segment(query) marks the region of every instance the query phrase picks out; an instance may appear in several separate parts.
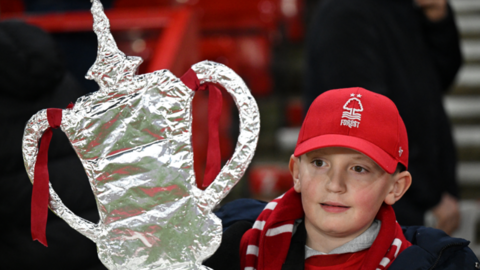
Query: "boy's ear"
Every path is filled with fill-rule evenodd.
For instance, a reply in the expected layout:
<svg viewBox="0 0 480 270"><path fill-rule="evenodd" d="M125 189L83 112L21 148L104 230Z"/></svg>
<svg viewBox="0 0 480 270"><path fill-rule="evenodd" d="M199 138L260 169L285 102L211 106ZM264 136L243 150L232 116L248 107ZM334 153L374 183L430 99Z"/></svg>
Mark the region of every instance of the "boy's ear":
<svg viewBox="0 0 480 270"><path fill-rule="evenodd" d="M300 164L300 159L296 157L292 154L290 158L289 165L289 169L291 173L293 180L294 184L294 188L296 192L300 193L301 188L300 181L299 176L300 178L299 172L300 172L299 168Z"/></svg>
<svg viewBox="0 0 480 270"><path fill-rule="evenodd" d="M389 192L384 200L386 204L391 205L392 205L402 197L409 188L412 182L412 178L410 173L408 171L405 171L394 174L392 177L394 182Z"/></svg>

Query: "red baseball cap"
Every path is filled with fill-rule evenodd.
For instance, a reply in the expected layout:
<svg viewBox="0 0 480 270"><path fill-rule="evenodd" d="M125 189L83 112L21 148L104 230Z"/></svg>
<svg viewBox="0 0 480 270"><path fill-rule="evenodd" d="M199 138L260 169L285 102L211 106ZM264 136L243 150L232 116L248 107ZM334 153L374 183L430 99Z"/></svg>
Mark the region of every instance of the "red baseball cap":
<svg viewBox="0 0 480 270"><path fill-rule="evenodd" d="M394 173L399 162L408 168L408 140L405 126L394 103L388 98L384 96L359 87L329 90L316 98L309 109L302 125L294 153L296 157L316 149L328 147L346 147L363 153L373 160L389 174Z"/></svg>

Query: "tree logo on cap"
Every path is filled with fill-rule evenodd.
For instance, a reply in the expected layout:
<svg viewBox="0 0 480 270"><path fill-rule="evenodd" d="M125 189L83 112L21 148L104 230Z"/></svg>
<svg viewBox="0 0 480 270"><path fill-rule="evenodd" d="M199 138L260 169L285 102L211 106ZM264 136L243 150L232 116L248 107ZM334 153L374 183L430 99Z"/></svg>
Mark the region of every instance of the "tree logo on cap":
<svg viewBox="0 0 480 270"><path fill-rule="evenodd" d="M358 128L361 120L361 114L357 112L362 112L363 110L363 106L359 98L361 98L361 96L359 93L355 98L355 94L351 93L351 98L347 101L343 107L344 110L342 114L342 118L340 125L343 126L347 126L350 128L354 127ZM355 101L358 105L359 106L355 106Z"/></svg>

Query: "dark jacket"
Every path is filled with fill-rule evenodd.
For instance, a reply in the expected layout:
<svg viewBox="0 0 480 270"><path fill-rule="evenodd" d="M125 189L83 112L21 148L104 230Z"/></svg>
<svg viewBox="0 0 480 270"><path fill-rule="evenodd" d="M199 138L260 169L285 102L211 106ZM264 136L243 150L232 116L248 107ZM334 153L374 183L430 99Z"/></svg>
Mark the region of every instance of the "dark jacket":
<svg viewBox="0 0 480 270"><path fill-rule="evenodd" d="M480 264L478 259L468 246L470 242L463 239L450 237L440 230L419 226L412 226L408 227L402 227L405 236L413 245L402 252L392 264L389 270L414 269L446 269L450 270L459 269L480 269Z"/></svg>
<svg viewBox="0 0 480 270"><path fill-rule="evenodd" d="M477 258L468 246L469 241L462 239L450 237L440 230L419 226L412 226L408 227L402 227L405 237L412 245L401 253L397 257L389 268L389 270L398 270L443 269L448 270L471 269L480 269L474 267L480 263ZM293 237L287 258L281 270L292 270L303 269L304 265L306 237L306 233L303 221L297 229L297 231Z"/></svg>
<svg viewBox="0 0 480 270"><path fill-rule="evenodd" d="M401 253L397 257L389 268L389 270L398 270L443 269L447 270L470 269L480 269L480 262L468 246L469 241L462 239L450 237L440 230L421 226L412 226L408 227L402 227L405 237L412 245ZM240 201L234 201L224 206L228 209L228 214L223 210L221 216L223 225L232 224L226 228L222 237L222 241L221 245L215 254L204 262L204 264L216 270L226 269L231 270L240 269L239 246L241 238L246 231L251 228L253 223L263 208L259 210L258 201L248 200L244 200ZM299 270L304 269L306 236L306 232L303 221L298 227L292 239L287 257L281 270ZM244 219L239 221L236 217L239 212Z"/></svg>
<svg viewBox="0 0 480 270"><path fill-rule="evenodd" d="M415 7L413 0L321 0L312 21L307 40L306 57L306 101L308 105L322 92L332 89L358 86L387 96L395 103L406 126L409 142L409 169L413 178L412 186L402 199L394 207L398 221L405 225L422 225L425 211L436 205L440 201L442 193L447 192L458 198L458 187L455 180L456 155L452 137L450 124L442 104L442 96L451 84L461 64L461 58L458 35L451 10L446 18L439 22L433 23L427 20L419 8Z"/></svg>

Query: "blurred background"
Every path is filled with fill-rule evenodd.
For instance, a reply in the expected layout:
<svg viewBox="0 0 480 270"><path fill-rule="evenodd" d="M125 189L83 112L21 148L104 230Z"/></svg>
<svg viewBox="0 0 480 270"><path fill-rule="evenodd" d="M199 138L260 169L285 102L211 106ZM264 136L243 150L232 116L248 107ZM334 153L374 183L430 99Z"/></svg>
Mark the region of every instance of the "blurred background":
<svg viewBox="0 0 480 270"><path fill-rule="evenodd" d="M144 61L138 72L146 73L161 69L169 69L179 78L192 64L206 59L222 63L233 69L244 79L258 103L261 117L261 130L257 150L253 161L244 177L223 202L248 197L269 201L292 187L292 181L288 168L289 157L293 152L306 108L303 97L305 66L305 36L318 0L231 0L227 1L205 0L101 0L111 23L111 29L119 47L125 54L140 56ZM461 47L464 63L451 90L444 97L444 105L453 125L453 133L458 155L458 181L460 189L461 225L454 235L472 240L471 247L478 256L480 252L480 18L480 0L450 0L461 37ZM79 96L99 89L95 82L84 79L87 70L95 62L97 41L92 29L92 20L89 0L0 0L0 21L19 20L38 27L50 35L56 43L67 72L81 91L69 101L74 102ZM207 120L207 109L208 92L197 92L193 106L193 139L195 170L198 184L202 183L206 158L208 130L203 128ZM224 91L223 113L220 122L220 142L223 162L229 159L234 149L238 132L238 118L235 106L229 95ZM432 215L427 213L427 224L435 224ZM61 190L56 191L63 197ZM88 216L93 222L95 217Z"/></svg>

